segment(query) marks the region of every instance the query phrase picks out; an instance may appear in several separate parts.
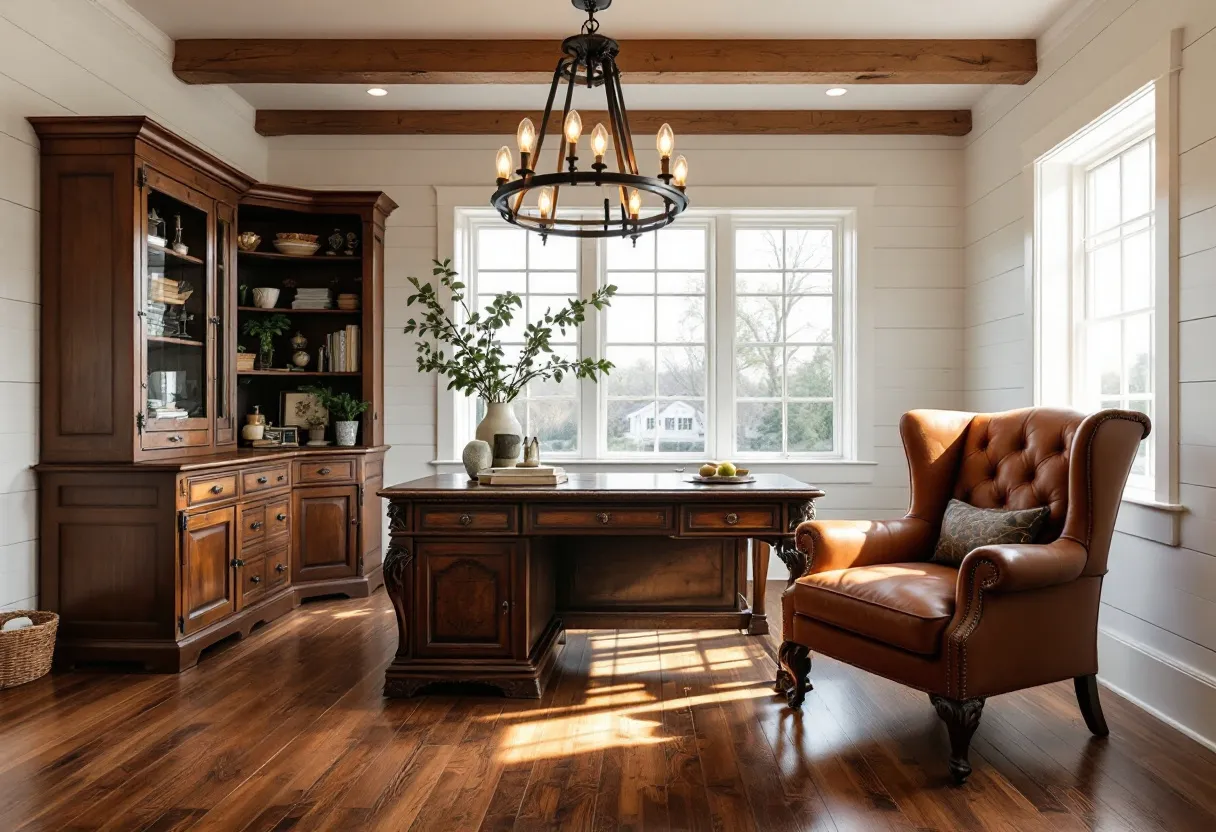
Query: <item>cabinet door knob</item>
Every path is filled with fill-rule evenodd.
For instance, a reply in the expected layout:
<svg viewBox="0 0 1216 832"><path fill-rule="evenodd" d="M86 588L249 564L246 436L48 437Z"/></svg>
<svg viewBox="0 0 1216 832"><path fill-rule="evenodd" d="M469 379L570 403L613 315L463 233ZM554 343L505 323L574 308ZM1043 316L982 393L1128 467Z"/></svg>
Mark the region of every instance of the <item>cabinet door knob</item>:
<svg viewBox="0 0 1216 832"><path fill-rule="evenodd" d="M263 527L263 523L260 521L255 521L250 524L250 528L253 530L258 530Z"/></svg>
<svg viewBox="0 0 1216 832"><path fill-rule="evenodd" d="M212 486L210 490L212 494L218 494L222 493L224 489L223 486L217 484Z"/></svg>
<svg viewBox="0 0 1216 832"><path fill-rule="evenodd" d="M320 469L316 472L320 475L326 475L332 472L329 467L324 467Z"/></svg>
<svg viewBox="0 0 1216 832"><path fill-rule="evenodd" d="M276 515L276 519L281 522L286 520L287 516L285 513L279 513Z"/></svg>
<svg viewBox="0 0 1216 832"><path fill-rule="evenodd" d="M732 526L738 524L739 520L739 516L735 513L732 512L727 514L724 519L727 525L731 525Z"/></svg>
<svg viewBox="0 0 1216 832"><path fill-rule="evenodd" d="M261 582L261 577L255 575L250 578L251 583L257 584Z"/></svg>
<svg viewBox="0 0 1216 832"><path fill-rule="evenodd" d="M240 567L244 566L244 561L238 558L232 559L231 565L234 567Z"/></svg>
<svg viewBox="0 0 1216 832"><path fill-rule="evenodd" d="M268 483L268 477L264 476L261 476L257 478L257 483L261 484L265 484Z"/></svg>
<svg viewBox="0 0 1216 832"><path fill-rule="evenodd" d="M504 600L501 605L504 614L508 613L510 608L510 604L509 600Z"/></svg>
<svg viewBox="0 0 1216 832"><path fill-rule="evenodd" d="M170 435L167 437L167 441L173 443L182 442L182 437L178 435Z"/></svg>
<svg viewBox="0 0 1216 832"><path fill-rule="evenodd" d="M611 520L611 515L607 512L602 512L596 515L598 522L602 525L607 525Z"/></svg>
<svg viewBox="0 0 1216 832"><path fill-rule="evenodd" d="M462 514L459 518L459 524L466 527L472 524L472 517L467 514Z"/></svg>
<svg viewBox="0 0 1216 832"><path fill-rule="evenodd" d="M278 564L274 567L276 572L281 573L285 572L287 567L283 564Z"/></svg>

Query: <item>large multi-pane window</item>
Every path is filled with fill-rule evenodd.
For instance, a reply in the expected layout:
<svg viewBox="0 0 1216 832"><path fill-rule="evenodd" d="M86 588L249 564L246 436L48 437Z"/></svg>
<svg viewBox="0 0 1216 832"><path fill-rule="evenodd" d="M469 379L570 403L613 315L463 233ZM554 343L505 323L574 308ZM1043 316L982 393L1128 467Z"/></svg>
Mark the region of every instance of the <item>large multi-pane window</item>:
<svg viewBox="0 0 1216 832"><path fill-rule="evenodd" d="M478 308L485 309L497 294L508 291L519 294L523 302L521 313L501 335L508 364L522 349L526 323L539 321L549 309L556 311L567 304L579 292L579 248L573 239L556 237L543 244L538 235L503 225L476 228L474 247L474 284ZM576 454L580 451L579 408L581 387L576 379L566 378L560 381L529 381L523 396L516 400L515 410L527 436L536 436L549 453ZM554 328L552 340L554 352L572 360L579 354L575 331L569 330L564 334ZM477 421L484 414L484 404L477 401Z"/></svg>
<svg viewBox="0 0 1216 832"><path fill-rule="evenodd" d="M708 337L707 249L708 227L671 227L639 238L635 246L629 239L611 239L604 244L604 280L618 288L607 315L603 341L605 357L616 367L603 383L606 450L610 453L704 453L707 447Z"/></svg>
<svg viewBox="0 0 1216 832"><path fill-rule="evenodd" d="M739 453L784 454L829 453L835 448L837 359L835 286L836 264L835 228L828 227L743 228L735 230L734 259L735 317L735 448Z"/></svg>
<svg viewBox="0 0 1216 832"><path fill-rule="evenodd" d="M1154 376L1154 181L1155 139L1149 134L1084 170L1084 205L1083 236L1080 242L1082 266L1077 322L1079 372L1075 374L1077 400L1088 408L1120 408L1140 411L1153 418ZM1133 466L1133 477L1148 477L1152 469L1152 443L1142 443Z"/></svg>
<svg viewBox="0 0 1216 832"><path fill-rule="evenodd" d="M711 459L848 458L845 437L849 317L843 301L849 279L844 254L848 212L761 219L746 212L706 211L636 239L576 240L551 236L543 244L539 236L503 226L498 219L480 218L469 222L466 275L479 307L485 307L497 292L514 291L524 299L524 315L502 336L509 356L523 344L523 324L609 283L617 287L609 308L590 317L582 329L555 338L555 348L567 356L592 355L610 360L615 368L597 383L566 378L562 383L533 383L514 406L528 436L539 436L546 457L702 460ZM458 436L468 436L485 410L480 403L470 402L458 420Z"/></svg>

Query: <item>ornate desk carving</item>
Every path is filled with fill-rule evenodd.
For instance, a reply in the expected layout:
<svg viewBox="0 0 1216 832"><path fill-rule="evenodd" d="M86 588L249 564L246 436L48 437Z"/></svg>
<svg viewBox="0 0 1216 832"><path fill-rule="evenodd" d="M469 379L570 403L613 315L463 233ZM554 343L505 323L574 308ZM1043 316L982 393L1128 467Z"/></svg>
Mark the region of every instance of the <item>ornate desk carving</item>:
<svg viewBox="0 0 1216 832"><path fill-rule="evenodd" d="M429 684L461 682L493 686L509 696L540 697L554 664L566 627L740 628L754 634L768 633L764 579L754 581L750 605L744 594L748 557L757 576L765 576L773 547L795 579L806 567L794 546L794 530L802 520L812 518L821 490L781 475L758 475L755 483L739 486L708 486L689 483L679 474L576 475L559 487L481 487L459 475L439 475L385 489L379 495L388 499L390 541L384 564L384 580L399 622L399 647L386 675L385 696L410 696Z"/></svg>

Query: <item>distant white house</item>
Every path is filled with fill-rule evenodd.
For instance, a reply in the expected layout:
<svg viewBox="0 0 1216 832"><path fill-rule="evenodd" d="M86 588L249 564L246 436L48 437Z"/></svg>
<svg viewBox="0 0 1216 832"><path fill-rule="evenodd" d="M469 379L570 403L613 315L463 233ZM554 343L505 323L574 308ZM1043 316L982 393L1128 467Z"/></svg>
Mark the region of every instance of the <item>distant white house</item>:
<svg viewBox="0 0 1216 832"><path fill-rule="evenodd" d="M636 442L653 442L657 435L667 442L695 442L704 440L706 431L704 414L688 402L656 403L652 402L626 415L626 428L625 437Z"/></svg>

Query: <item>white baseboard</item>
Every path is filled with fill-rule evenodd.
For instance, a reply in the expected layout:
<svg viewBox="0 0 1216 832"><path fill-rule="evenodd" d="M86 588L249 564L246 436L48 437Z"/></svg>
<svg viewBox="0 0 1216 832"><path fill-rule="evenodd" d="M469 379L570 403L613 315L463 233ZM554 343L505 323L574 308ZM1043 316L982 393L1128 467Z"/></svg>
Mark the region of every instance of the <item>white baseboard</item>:
<svg viewBox="0 0 1216 832"><path fill-rule="evenodd" d="M1099 629L1099 680L1113 691L1211 750L1216 751L1216 679L1149 646L1123 635Z"/></svg>

